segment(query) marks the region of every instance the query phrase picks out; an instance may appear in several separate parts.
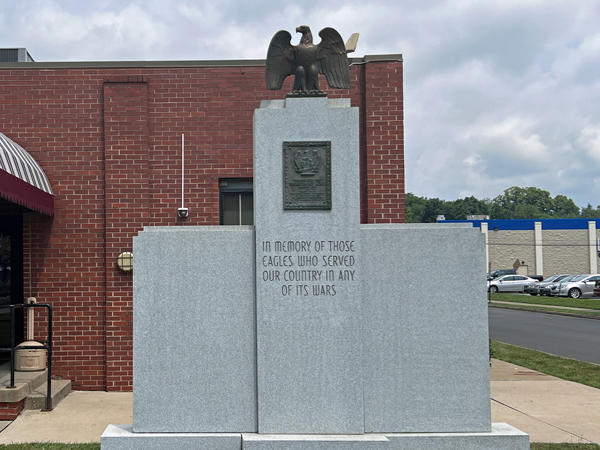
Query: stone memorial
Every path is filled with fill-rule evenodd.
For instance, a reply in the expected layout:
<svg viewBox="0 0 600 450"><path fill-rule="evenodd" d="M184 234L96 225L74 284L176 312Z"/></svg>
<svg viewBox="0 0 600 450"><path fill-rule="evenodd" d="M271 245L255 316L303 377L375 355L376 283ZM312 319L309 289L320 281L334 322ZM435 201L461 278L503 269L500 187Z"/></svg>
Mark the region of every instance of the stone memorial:
<svg viewBox="0 0 600 450"><path fill-rule="evenodd" d="M254 116L254 226L172 227L147 227L134 240L134 413L132 425L109 425L102 437L102 450L189 448L217 450L424 449L500 449L523 450L529 448L528 436L506 424L491 424L487 308L485 287L484 238L478 230L462 224L360 224L358 111L346 99L292 96L283 100L263 101Z"/></svg>

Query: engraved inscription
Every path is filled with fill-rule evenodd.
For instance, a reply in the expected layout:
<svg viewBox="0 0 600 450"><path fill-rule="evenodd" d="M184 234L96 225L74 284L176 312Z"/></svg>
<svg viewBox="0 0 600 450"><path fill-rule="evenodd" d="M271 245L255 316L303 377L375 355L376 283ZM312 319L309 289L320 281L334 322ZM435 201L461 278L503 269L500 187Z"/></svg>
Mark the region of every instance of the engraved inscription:
<svg viewBox="0 0 600 450"><path fill-rule="evenodd" d="M259 258L260 272L260 279L278 289L283 297L297 296L302 297L335 297L344 291L344 287L358 280L356 269L356 244L354 240L295 240L283 241L262 241L262 254Z"/></svg>
<svg viewBox="0 0 600 450"><path fill-rule="evenodd" d="M283 162L284 210L294 209L306 210L317 209L331 210L331 142L283 142Z"/></svg>

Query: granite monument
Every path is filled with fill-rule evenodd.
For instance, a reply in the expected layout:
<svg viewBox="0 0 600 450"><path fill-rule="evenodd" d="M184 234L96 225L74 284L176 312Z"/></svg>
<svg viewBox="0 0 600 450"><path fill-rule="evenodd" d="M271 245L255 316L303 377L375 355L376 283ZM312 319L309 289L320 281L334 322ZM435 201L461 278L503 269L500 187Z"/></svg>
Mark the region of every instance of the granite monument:
<svg viewBox="0 0 600 450"><path fill-rule="evenodd" d="M132 425L109 425L102 437L102 450L189 448L235 450L438 449L529 449L528 436L506 424L491 424L484 236L476 229L460 224L360 224L359 155L359 115L348 99L290 96L283 100L263 101L254 116L254 226L147 227L134 238L134 413Z"/></svg>

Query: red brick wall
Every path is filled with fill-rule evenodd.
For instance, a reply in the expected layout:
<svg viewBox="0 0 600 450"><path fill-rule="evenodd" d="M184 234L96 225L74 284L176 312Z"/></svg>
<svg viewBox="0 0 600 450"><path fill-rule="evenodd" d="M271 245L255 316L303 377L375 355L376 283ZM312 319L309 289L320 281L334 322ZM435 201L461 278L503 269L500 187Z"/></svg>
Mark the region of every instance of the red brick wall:
<svg viewBox="0 0 600 450"><path fill-rule="evenodd" d="M383 64L374 62L365 64L365 108L366 170L367 186L366 190L367 206L367 223L405 222L404 159L403 110L403 94L402 63L398 62Z"/></svg>
<svg viewBox="0 0 600 450"><path fill-rule="evenodd" d="M132 295L132 273L115 270L117 256L124 251L132 251L132 236L150 223L149 178L149 144L148 85L146 76L109 76L104 84L103 98L104 102L104 146L105 220L106 308L106 390L131 389L133 364L132 331L133 312Z"/></svg>
<svg viewBox="0 0 600 450"><path fill-rule="evenodd" d="M104 214L102 98L102 79L95 70L74 69L70 70L0 69L0 98L5 106L0 111L2 132L27 149L43 168L51 183L55 194L55 217L51 218L35 213L24 214L24 295L38 298L39 302L52 304L54 315L54 374L72 379L76 389L105 389L105 325ZM45 326L37 326L36 339L46 339ZM37 324L45 324L45 315L36 309Z"/></svg>
<svg viewBox="0 0 600 450"><path fill-rule="evenodd" d="M221 66L217 67L89 68L0 69L1 131L28 150L46 172L55 192L55 215L52 219L33 212L24 214L25 294L54 305L54 375L72 379L74 389L107 390L132 390L132 277L116 268L116 255L132 249L132 238L144 225L178 226L219 224L218 179L252 177L252 115L262 99L282 98L291 88L291 76L281 91L267 91L264 87L264 67ZM353 106L360 107L361 135L361 222L404 222L403 112L402 107L402 63L397 61L375 61L351 66L352 86L350 90L328 90L330 97L350 97ZM177 208L181 206L181 133L185 133L185 205L190 210L188 219L177 218ZM46 330L41 325L36 333L41 340Z"/></svg>
<svg viewBox="0 0 600 450"><path fill-rule="evenodd" d="M23 399L14 403L0 402L0 421L11 421L15 420L23 409L25 400Z"/></svg>

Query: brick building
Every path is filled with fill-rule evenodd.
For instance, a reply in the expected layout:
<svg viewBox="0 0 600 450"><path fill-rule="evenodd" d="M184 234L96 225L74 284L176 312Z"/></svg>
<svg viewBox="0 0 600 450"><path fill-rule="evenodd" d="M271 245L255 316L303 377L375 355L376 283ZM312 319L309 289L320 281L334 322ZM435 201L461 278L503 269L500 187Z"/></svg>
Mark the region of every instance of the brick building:
<svg viewBox="0 0 600 450"><path fill-rule="evenodd" d="M72 380L74 389L124 391L132 390L132 274L118 269L116 261L119 254L132 250L132 237L145 226L204 226L251 221L252 199L252 116L262 99L279 99L291 90L291 76L280 92L265 89L264 60L243 61L0 63L0 132L34 159L50 182L46 207L36 206L36 195L21 192L9 170L0 167L0 230L9 253L12 277L0 298L3 303L22 302L24 297L36 297L39 302L52 304L54 312L54 375ZM360 112L361 172L361 219L363 223L404 222L404 172L402 56L386 55L351 59L352 87L348 90L327 89L330 98L347 97ZM186 219L178 217L177 210L182 204L182 134L185 138L184 202L190 213ZM166 304L163 314L186 314L172 304ZM35 338L43 339L45 330L40 319Z"/></svg>

